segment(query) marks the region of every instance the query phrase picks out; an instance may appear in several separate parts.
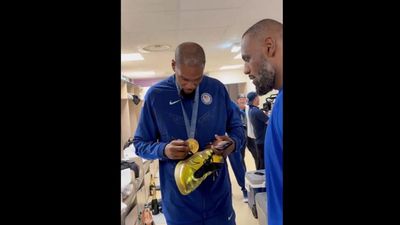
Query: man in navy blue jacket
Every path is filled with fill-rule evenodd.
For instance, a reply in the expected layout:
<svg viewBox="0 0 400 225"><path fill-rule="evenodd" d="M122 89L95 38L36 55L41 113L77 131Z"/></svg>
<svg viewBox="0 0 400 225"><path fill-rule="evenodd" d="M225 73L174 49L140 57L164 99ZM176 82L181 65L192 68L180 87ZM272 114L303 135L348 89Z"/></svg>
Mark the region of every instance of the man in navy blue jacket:
<svg viewBox="0 0 400 225"><path fill-rule="evenodd" d="M204 75L205 57L204 51L200 45L192 42L184 42L177 47L172 65L175 74L149 88L146 94L137 129L134 138L134 144L138 155L147 159L159 159L159 166L163 211L165 215L168 225L235 225L235 213L233 209L231 185L226 162L217 174L208 176L197 189L187 195L182 195L179 191L174 178L174 170L177 163L188 156L189 148L186 139L191 138L197 139L200 147L199 152L211 143L216 144L221 141L230 141L234 143L223 151L218 153L225 157L234 151L239 151L244 143L244 136L240 116L229 96L223 84L219 81Z"/></svg>

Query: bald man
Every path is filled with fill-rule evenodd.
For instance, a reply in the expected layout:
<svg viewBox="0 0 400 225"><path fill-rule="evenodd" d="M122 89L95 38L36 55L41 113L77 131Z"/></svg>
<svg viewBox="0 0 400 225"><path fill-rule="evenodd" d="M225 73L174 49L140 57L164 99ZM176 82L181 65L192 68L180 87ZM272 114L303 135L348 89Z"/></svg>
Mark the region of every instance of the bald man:
<svg viewBox="0 0 400 225"><path fill-rule="evenodd" d="M231 100L224 85L219 81L204 75L205 55L203 48L196 43L190 42L181 43L176 49L175 56L171 64L175 74L151 87L146 94L137 129L134 138L134 143L137 155L147 159L159 159L160 184L161 188L163 211L168 225L235 225L235 213L233 209L231 185L227 167L225 162L217 174L208 176L197 189L187 195L182 195L179 191L175 182L174 175L175 166L179 161L188 157L189 149L186 139L193 138L198 141L201 152L211 142L217 143L224 140L232 141L234 143L221 154L226 158L232 151L240 151L245 139L239 110Z"/></svg>
<svg viewBox="0 0 400 225"><path fill-rule="evenodd" d="M249 76L255 86L258 95L264 95L273 89L279 90L279 94L276 98L267 129L264 144L264 152L266 176L267 204L268 225L283 225L283 204L282 200L283 188L283 138L283 79L283 31L281 22L270 19L263 19L252 26L242 35L241 48L242 59L245 61L244 68L244 73Z"/></svg>

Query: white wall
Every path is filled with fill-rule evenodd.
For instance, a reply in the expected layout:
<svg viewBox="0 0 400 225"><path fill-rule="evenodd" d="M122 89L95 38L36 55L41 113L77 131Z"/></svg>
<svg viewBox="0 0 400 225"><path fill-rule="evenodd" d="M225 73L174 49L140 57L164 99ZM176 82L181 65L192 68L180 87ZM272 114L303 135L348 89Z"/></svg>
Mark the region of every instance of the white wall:
<svg viewBox="0 0 400 225"><path fill-rule="evenodd" d="M237 70L232 70L220 71L212 73L210 73L209 77L213 77L221 81L222 83L227 84L237 83L241 83L245 82L246 84L246 89L244 94L246 94L252 91L256 90L254 85L247 75L244 75L243 70L244 69L241 69ZM272 94L276 94L278 90L272 90L272 91L266 94L267 95L260 96L260 105L259 107L261 108L263 103L264 103L266 98L270 96Z"/></svg>
<svg viewBox="0 0 400 225"><path fill-rule="evenodd" d="M244 76L242 68L237 70L229 70L223 71L211 72L207 75L209 76L219 80L224 84L245 83L246 83L246 94L251 91L255 91L255 88L249 77L245 75ZM144 97L149 87L142 87L141 93L140 93L139 97L144 100Z"/></svg>
<svg viewBox="0 0 400 225"><path fill-rule="evenodd" d="M222 83L227 84L242 83L246 83L246 89L244 94L246 94L251 91L255 91L255 89L254 85L248 76L244 75L242 70L241 69L239 70L230 70L214 72L209 74L208 76L215 78L221 81ZM260 96L260 106L258 107L262 107L262 105L265 101L266 98L272 94L278 93L277 92L277 90L274 90L262 96ZM144 99L144 97L149 87L142 87L141 90L139 97L140 99Z"/></svg>
<svg viewBox="0 0 400 225"><path fill-rule="evenodd" d="M147 91L150 87L142 87L139 97L139 98L143 100L145 95Z"/></svg>
<svg viewBox="0 0 400 225"><path fill-rule="evenodd" d="M211 72L207 75L209 76L217 79L221 81L222 83L227 84L239 83L248 82L249 80L248 76L244 75L243 71L242 69L238 69L236 70L228 70L213 72Z"/></svg>

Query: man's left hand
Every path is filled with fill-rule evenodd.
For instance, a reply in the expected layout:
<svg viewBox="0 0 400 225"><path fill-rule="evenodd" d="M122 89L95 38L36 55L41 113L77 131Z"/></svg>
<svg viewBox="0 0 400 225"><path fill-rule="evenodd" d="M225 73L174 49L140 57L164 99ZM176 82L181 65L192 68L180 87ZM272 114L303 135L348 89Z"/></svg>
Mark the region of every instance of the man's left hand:
<svg viewBox="0 0 400 225"><path fill-rule="evenodd" d="M218 155L223 155L224 158L226 158L229 154L233 152L235 148L235 143L229 136L223 135L224 136L215 135L216 140L213 142L212 147L213 151ZM222 144L220 143L224 141L232 142L232 144L228 147L225 149L219 149L219 144Z"/></svg>

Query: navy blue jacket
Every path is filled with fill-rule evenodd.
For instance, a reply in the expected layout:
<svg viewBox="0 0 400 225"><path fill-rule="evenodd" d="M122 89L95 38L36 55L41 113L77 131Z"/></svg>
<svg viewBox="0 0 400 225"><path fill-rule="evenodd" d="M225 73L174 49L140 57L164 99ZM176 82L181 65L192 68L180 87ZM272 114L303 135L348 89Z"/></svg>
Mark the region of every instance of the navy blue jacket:
<svg viewBox="0 0 400 225"><path fill-rule="evenodd" d="M267 197L268 219L268 225L283 225L283 87L279 92L274 104L265 139L264 151L266 170L266 183Z"/></svg>
<svg viewBox="0 0 400 225"><path fill-rule="evenodd" d="M255 139L256 144L264 144L266 130L267 128L267 124L266 124L269 118L265 113L256 106L252 105L249 105L249 118L251 123L252 123L256 140Z"/></svg>
<svg viewBox="0 0 400 225"><path fill-rule="evenodd" d="M216 177L210 176L195 190L187 196L181 195L174 180L174 169L179 160L169 160L164 154L165 146L174 139L187 140L187 135L181 105L181 100L190 121L192 111L193 99L182 98L178 93L175 83L175 76L174 75L154 85L147 91L134 139L136 154L147 159L159 159L159 167L163 212L169 225L226 224L235 224L235 215L232 205L232 199L231 184L226 163ZM235 151L240 151L240 147L244 144L244 137L240 115L231 101L226 89L221 82L213 78L204 76L198 88L200 97L195 138L199 143L201 152L207 144L215 140L214 135L223 135L228 134L235 142Z"/></svg>

